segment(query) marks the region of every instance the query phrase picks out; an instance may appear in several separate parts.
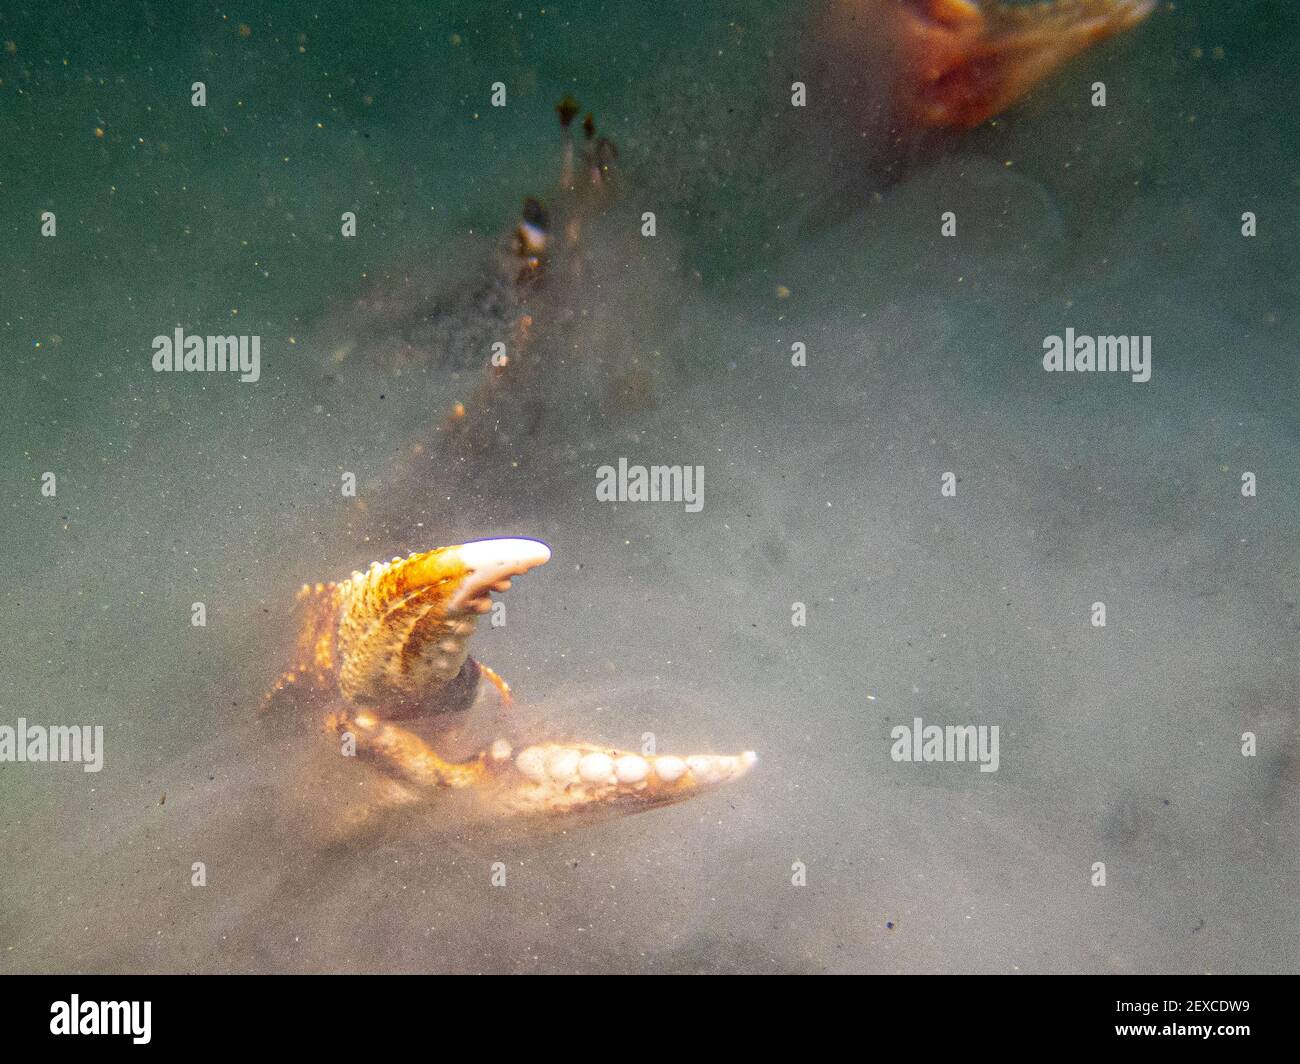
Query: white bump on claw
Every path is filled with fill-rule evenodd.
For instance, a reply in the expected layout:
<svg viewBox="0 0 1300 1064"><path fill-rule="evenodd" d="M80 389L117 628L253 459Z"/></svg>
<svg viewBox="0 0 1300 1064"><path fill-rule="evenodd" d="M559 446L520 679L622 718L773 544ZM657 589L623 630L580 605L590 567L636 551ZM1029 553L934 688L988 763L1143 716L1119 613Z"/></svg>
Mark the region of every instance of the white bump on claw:
<svg viewBox="0 0 1300 1064"><path fill-rule="evenodd" d="M655 759L655 770L660 779L667 783L675 782L685 773L687 766L680 758L672 756L662 756Z"/></svg>
<svg viewBox="0 0 1300 1064"><path fill-rule="evenodd" d="M613 775L614 765L613 760L605 754L593 752L582 757L578 767L579 775L584 782L591 783L608 783Z"/></svg>
<svg viewBox="0 0 1300 1064"><path fill-rule="evenodd" d="M489 751L490 758L495 761L503 761L508 759L511 755L512 749L509 743L505 739L499 738L491 744Z"/></svg>
<svg viewBox="0 0 1300 1064"><path fill-rule="evenodd" d="M575 777L581 756L575 751L566 749L560 749L552 753L547 761L547 772L551 779L562 782L569 782Z"/></svg>
<svg viewBox="0 0 1300 1064"><path fill-rule="evenodd" d="M537 782L544 781L547 777L546 758L544 752L536 747L528 747L519 754L515 761L515 765L519 772L528 778Z"/></svg>
<svg viewBox="0 0 1300 1064"><path fill-rule="evenodd" d="M713 759L703 755L694 755L686 759L686 764L695 778L702 783L711 782L713 774Z"/></svg>
<svg viewBox="0 0 1300 1064"><path fill-rule="evenodd" d="M649 767L645 759L636 755L625 755L618 758L614 763L614 768L618 782L625 784L632 784L641 782L646 778Z"/></svg>

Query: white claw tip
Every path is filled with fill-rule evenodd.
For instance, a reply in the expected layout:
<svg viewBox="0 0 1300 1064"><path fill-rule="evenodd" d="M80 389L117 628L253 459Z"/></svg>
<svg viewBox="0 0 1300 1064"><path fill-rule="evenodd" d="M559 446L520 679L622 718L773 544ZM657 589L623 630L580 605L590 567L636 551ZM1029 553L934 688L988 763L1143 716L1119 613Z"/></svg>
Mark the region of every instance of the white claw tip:
<svg viewBox="0 0 1300 1064"><path fill-rule="evenodd" d="M477 612L486 612L486 595L491 590L508 588L510 577L525 573L549 560L551 552L547 545L537 540L522 538L501 538L473 541L456 547L456 558L471 571L450 603L452 609L472 608ZM476 600L480 600L478 607L469 606Z"/></svg>
<svg viewBox="0 0 1300 1064"><path fill-rule="evenodd" d="M459 546L458 555L461 561L474 571L491 570L505 574L512 574L525 572L549 560L552 553L547 545L537 540L522 538L500 538L472 541Z"/></svg>

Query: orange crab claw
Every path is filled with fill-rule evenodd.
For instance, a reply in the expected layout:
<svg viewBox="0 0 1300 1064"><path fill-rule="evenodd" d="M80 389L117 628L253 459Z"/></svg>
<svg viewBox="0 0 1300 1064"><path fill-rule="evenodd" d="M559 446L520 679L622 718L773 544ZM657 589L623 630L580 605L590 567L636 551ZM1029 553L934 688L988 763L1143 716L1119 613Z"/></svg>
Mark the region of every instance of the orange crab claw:
<svg viewBox="0 0 1300 1064"><path fill-rule="evenodd" d="M373 564L366 574L358 572L338 587L337 659L339 690L348 701L394 717L416 710L459 675L468 657L468 645L479 615L491 609L490 592L509 589L512 578L548 561L550 548L533 539L507 538L476 541Z"/></svg>
<svg viewBox="0 0 1300 1064"><path fill-rule="evenodd" d="M971 128L1002 112L1075 55L1142 22L1154 9L1156 0L1062 0L1033 4L992 4L976 0L832 0L824 30L841 64L886 70L893 79L893 108L911 125L930 128Z"/></svg>
<svg viewBox="0 0 1300 1064"><path fill-rule="evenodd" d="M388 785L371 792L374 809L412 804L437 789L469 790L490 811L514 814L566 814L610 811L631 812L681 801L746 775L758 759L752 751L733 755L647 756L592 743L545 741L517 748L501 737L467 761L444 759L420 733L397 722L407 717L422 728L451 710L473 707L482 680L496 687L503 704L510 704L509 686L495 672L468 658L468 642L479 614L491 608L490 593L510 589L512 578L548 561L550 548L534 539L506 538L471 542L378 563L340 583L306 586L298 597L305 612L296 665L280 683L323 689L333 681L346 703L326 717L326 730L344 738L344 749L373 761L387 775Z"/></svg>
<svg viewBox="0 0 1300 1064"><path fill-rule="evenodd" d="M304 585L298 595L299 631L294 661L266 697L267 709L279 692L296 689L318 692L339 691L350 704L372 708L383 716L401 717L437 706L440 694L453 688L468 660L468 643L479 615L491 609L490 592L508 590L512 579L549 560L550 548L533 539L509 538L470 542L372 564L366 573L354 572L348 581ZM483 675L509 700L509 687L494 671L478 665L463 675L466 684Z"/></svg>

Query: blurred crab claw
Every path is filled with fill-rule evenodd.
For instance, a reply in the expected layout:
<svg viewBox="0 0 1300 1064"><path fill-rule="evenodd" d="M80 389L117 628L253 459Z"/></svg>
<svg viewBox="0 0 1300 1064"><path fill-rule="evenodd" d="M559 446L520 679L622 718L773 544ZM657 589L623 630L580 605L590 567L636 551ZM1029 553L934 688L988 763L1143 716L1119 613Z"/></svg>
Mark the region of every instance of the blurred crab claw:
<svg viewBox="0 0 1300 1064"><path fill-rule="evenodd" d="M437 699L438 691L458 676L468 657L468 644L476 626L477 616L491 609L490 592L509 589L512 578L548 561L551 552L544 543L526 538L504 538L469 542L373 564L366 573L357 572L338 587L337 650L339 689L352 704L381 708L388 715L399 716Z"/></svg>
<svg viewBox="0 0 1300 1064"><path fill-rule="evenodd" d="M831 0L822 25L824 48L838 65L842 83L862 86L845 94L863 93L883 69L893 81L894 105L899 115L917 127L971 128L999 114L1077 54L1144 21L1156 6L1155 0L1049 0L1039 3L993 3L982 0Z"/></svg>
<svg viewBox="0 0 1300 1064"><path fill-rule="evenodd" d="M912 119L924 126L973 127L992 117L1025 96L1034 86L1074 56L1097 43L1137 25L1152 12L1156 0L1063 0L1029 5L985 4L970 0L916 0L903 6L909 10L905 44L912 73L910 109Z"/></svg>
<svg viewBox="0 0 1300 1064"><path fill-rule="evenodd" d="M585 743L546 743L531 745L515 753L500 739L488 752L487 764L499 804L516 813L562 814L604 810L631 812L682 801L745 776L757 762L757 754L750 750L736 755L648 756Z"/></svg>

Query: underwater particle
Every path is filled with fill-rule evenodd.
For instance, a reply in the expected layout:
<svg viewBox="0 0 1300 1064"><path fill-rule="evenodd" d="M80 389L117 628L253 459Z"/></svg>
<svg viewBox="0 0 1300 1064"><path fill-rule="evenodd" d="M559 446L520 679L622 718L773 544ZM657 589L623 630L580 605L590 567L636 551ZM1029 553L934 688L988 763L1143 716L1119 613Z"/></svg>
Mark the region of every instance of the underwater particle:
<svg viewBox="0 0 1300 1064"><path fill-rule="evenodd" d="M896 923L892 920L886 920L885 925L886 929L891 931L896 928Z"/></svg>
<svg viewBox="0 0 1300 1064"><path fill-rule="evenodd" d="M15 41L11 40L6 40L4 43L4 52L9 55L14 55L17 51L17 46Z"/></svg>
<svg viewBox="0 0 1300 1064"><path fill-rule="evenodd" d="M252 33L251 27L245 23L239 23L238 30L239 36L244 39L247 39L251 37Z"/></svg>
<svg viewBox="0 0 1300 1064"><path fill-rule="evenodd" d="M791 294L791 290L783 284L776 287L775 292L777 298L783 300L789 298Z"/></svg>

